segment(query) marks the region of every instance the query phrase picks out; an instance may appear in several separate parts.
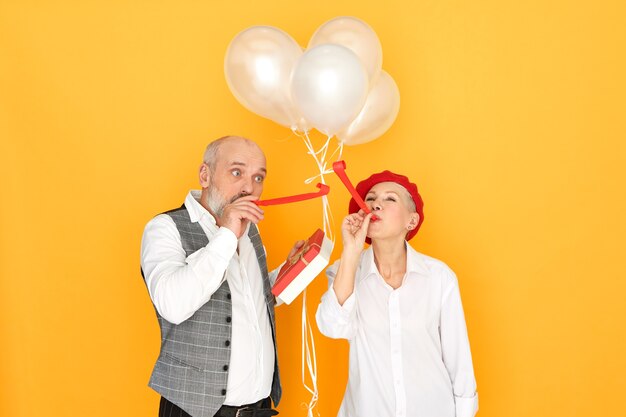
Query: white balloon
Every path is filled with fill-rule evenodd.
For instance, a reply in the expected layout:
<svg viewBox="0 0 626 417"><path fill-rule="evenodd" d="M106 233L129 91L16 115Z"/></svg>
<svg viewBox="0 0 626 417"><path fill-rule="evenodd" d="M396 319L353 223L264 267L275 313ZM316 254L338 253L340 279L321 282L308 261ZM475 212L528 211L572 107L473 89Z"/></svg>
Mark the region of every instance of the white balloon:
<svg viewBox="0 0 626 417"><path fill-rule="evenodd" d="M348 48L354 52L360 58L362 63L368 74L370 83L373 83L381 71L383 56L381 44L374 30L366 23L358 18L346 16L342 16L333 19L325 23L318 28L309 41L308 48L327 43L337 44Z"/></svg>
<svg viewBox="0 0 626 417"><path fill-rule="evenodd" d="M227 83L232 93L243 106L253 112L287 127L296 128L301 124L301 116L297 111L291 99L290 88L291 74L295 64L302 54L302 49L288 34L279 29L269 26L254 26L239 33L230 43L226 53L224 66Z"/></svg>
<svg viewBox="0 0 626 417"><path fill-rule="evenodd" d="M359 114L352 123L341 131L337 133L337 138L346 145L353 145L362 144L373 140L379 137L389 129L395 120L399 111L400 103L400 97L399 90L394 80L388 73L383 70L370 90L365 104Z"/></svg>
<svg viewBox="0 0 626 417"><path fill-rule="evenodd" d="M324 44L312 48L306 51L298 61L294 69L292 77L292 99L300 113L309 124L330 137L349 124L358 114L366 100L368 89L368 79L367 74L356 54L347 48L339 45L329 44Z"/></svg>

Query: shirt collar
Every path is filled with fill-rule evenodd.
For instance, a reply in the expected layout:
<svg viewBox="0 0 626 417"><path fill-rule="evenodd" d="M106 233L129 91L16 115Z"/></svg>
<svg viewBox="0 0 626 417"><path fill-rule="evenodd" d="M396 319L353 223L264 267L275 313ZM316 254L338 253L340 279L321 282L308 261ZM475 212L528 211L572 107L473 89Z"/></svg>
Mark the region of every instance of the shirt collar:
<svg viewBox="0 0 626 417"><path fill-rule="evenodd" d="M216 225L216 221L212 214L205 208L201 205L199 201L201 196L201 190L190 190L185 200L185 206L189 213L191 222L195 223L200 221L201 219L206 218L211 224Z"/></svg>
<svg viewBox="0 0 626 417"><path fill-rule="evenodd" d="M361 262L362 268L362 276L365 278L379 274L376 266L374 260L373 249L370 245L370 247L364 251Z"/></svg>
<svg viewBox="0 0 626 417"><path fill-rule="evenodd" d="M407 253L407 263L406 270L407 276L413 275L410 273L415 273L420 275L424 275L428 273L428 269L425 262L423 255L416 251L406 242L405 242ZM380 275L374 260L373 248L371 246L364 251L362 259L363 276L364 278L375 275Z"/></svg>
<svg viewBox="0 0 626 417"><path fill-rule="evenodd" d="M407 253L407 272L413 272L418 274L425 275L428 273L428 268L426 264L424 255L418 252L407 242L406 241Z"/></svg>

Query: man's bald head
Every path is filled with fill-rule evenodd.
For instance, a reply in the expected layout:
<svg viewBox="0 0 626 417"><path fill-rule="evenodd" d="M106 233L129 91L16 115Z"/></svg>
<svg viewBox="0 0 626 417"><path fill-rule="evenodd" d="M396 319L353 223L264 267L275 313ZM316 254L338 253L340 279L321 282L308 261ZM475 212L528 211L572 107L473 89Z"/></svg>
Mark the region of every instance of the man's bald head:
<svg viewBox="0 0 626 417"><path fill-rule="evenodd" d="M212 173L214 173L218 159L220 157L219 153L220 149L224 144L237 145L248 147L253 147L262 153L262 151L258 145L253 141L244 137L229 135L230 136L225 136L215 140L206 147L203 158L203 163L207 165Z"/></svg>

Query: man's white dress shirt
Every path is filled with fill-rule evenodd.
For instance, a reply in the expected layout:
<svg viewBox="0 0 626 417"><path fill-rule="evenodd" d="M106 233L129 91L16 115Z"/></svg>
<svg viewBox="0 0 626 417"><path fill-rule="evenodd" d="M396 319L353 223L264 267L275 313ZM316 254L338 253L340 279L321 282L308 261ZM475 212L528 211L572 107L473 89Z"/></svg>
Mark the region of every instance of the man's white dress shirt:
<svg viewBox="0 0 626 417"><path fill-rule="evenodd" d="M355 290L343 305L339 304L333 288L333 282L337 272L339 260L326 270L330 288L323 296L316 315L318 326L321 332L328 337L346 339L350 342L349 379L338 417L473 417L479 407L469 343L457 279L454 273L442 262L417 252L407 243L407 268L401 286L395 290L385 282L376 267L371 246L362 253L355 279Z"/></svg>
<svg viewBox="0 0 626 417"><path fill-rule="evenodd" d="M231 352L225 405L241 405L253 403L270 395L273 377L275 357L271 326L264 296L262 277L255 251L249 238L247 229L240 239L228 228L217 226L215 219L199 202L200 192L192 189L184 201L192 222L198 222L209 239L208 245L187 257L182 246L179 233L171 217L163 214L157 216L148 223L144 231L141 250L141 264L152 301L161 316L172 323L179 324L190 317L209 300L226 278L228 282L232 299L232 327Z"/></svg>

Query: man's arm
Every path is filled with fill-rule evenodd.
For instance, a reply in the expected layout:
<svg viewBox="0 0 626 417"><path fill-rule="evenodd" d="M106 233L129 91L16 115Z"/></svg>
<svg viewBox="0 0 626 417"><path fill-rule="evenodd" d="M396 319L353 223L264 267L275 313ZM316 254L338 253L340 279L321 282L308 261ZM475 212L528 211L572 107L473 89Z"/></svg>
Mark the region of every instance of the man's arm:
<svg viewBox="0 0 626 417"><path fill-rule="evenodd" d="M178 324L189 318L203 305L210 300L211 296L220 286L225 278L225 272L237 247L237 237L229 228L221 227L206 246L187 257L182 246L179 233L172 219L167 215L159 215L148 223L143 234L141 250L141 265L151 299L160 315L172 324Z"/></svg>

